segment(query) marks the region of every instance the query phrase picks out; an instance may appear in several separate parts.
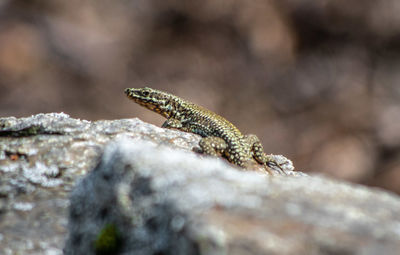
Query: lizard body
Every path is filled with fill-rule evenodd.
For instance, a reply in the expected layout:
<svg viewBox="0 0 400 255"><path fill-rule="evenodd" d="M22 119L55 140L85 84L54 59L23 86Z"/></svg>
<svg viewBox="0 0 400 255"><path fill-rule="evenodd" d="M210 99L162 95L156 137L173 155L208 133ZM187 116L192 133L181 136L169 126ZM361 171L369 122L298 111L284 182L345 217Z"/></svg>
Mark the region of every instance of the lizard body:
<svg viewBox="0 0 400 255"><path fill-rule="evenodd" d="M125 94L131 99L140 105L160 114L167 119L161 127L176 129L197 134L203 137L199 143L203 153L215 156L223 156L230 162L239 166L246 168L250 162L256 160L258 164L265 166L266 170L271 174L269 166L276 166L280 168L279 164L270 156L265 154L261 143L257 136L253 135L244 135L230 122L216 113L171 94L146 87L147 88L129 88L125 89Z"/></svg>

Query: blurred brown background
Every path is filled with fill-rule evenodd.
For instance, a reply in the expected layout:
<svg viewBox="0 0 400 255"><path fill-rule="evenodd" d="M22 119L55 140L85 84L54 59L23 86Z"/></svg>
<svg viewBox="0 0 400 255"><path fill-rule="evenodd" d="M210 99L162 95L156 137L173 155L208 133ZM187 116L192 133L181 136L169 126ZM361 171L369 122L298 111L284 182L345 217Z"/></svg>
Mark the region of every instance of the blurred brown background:
<svg viewBox="0 0 400 255"><path fill-rule="evenodd" d="M90 1L66 0L0 0L0 116L15 116L20 117L42 112L65 112L73 117L93 120L137 117L160 126L163 118L130 102L123 93L123 88L148 86L167 91L204 106L222 115L235 124L245 133L256 133L262 140L267 153L282 154L293 160L297 169L309 172L320 172L347 180L385 188L400 193L400 18L400 0L327 0L321 1L299 0L235 0L178 1L174 0L94 0Z"/></svg>

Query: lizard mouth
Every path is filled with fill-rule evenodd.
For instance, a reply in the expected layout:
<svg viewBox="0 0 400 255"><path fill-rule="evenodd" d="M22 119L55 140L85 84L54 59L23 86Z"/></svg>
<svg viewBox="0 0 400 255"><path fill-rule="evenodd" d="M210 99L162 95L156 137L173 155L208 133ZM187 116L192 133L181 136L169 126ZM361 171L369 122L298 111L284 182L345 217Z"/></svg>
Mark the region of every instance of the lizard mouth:
<svg viewBox="0 0 400 255"><path fill-rule="evenodd" d="M127 96L131 98L135 98L133 97L137 96L137 93L134 89L130 88L126 88L124 91Z"/></svg>
<svg viewBox="0 0 400 255"><path fill-rule="evenodd" d="M150 99L152 96L152 91L148 88L126 88L124 92L128 97L137 98L146 99Z"/></svg>
<svg viewBox="0 0 400 255"><path fill-rule="evenodd" d="M140 90L131 88L126 88L125 91L124 91L128 98L132 99L133 100L138 103L142 102L146 100L146 98L145 98L140 94Z"/></svg>
<svg viewBox="0 0 400 255"><path fill-rule="evenodd" d="M147 89L126 88L124 91L128 98L134 101L140 105L144 106L150 109L151 110L152 110L156 107L153 104L152 99L149 95L149 92L145 90Z"/></svg>

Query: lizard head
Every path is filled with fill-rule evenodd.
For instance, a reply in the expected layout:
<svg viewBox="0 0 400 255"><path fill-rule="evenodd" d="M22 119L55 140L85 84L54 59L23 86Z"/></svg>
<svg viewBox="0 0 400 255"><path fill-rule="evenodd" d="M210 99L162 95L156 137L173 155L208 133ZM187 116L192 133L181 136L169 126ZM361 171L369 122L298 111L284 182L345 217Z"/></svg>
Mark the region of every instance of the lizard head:
<svg viewBox="0 0 400 255"><path fill-rule="evenodd" d="M165 116L168 117L170 111L171 105L170 107L170 102L173 96L168 93L153 89L151 88L145 87L143 88L126 88L125 93L127 97L131 99L140 105Z"/></svg>

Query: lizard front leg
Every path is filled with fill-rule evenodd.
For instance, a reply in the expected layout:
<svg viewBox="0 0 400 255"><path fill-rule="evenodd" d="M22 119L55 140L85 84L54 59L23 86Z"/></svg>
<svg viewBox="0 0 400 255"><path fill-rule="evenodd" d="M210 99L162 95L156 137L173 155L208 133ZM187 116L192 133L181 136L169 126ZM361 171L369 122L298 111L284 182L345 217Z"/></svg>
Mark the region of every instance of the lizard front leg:
<svg viewBox="0 0 400 255"><path fill-rule="evenodd" d="M177 129L186 132L198 134L204 137L205 136L206 136L205 132L203 132L201 128L199 129L198 129L196 124L192 123L191 125L189 120L180 120L172 118L169 118L163 123L162 128L175 129Z"/></svg>
<svg viewBox="0 0 400 255"><path fill-rule="evenodd" d="M175 129L177 129L182 130L183 128L182 122L176 119L170 118L168 119L163 123L162 128Z"/></svg>
<svg viewBox="0 0 400 255"><path fill-rule="evenodd" d="M250 146L252 154L255 160L261 164L265 165L268 168L266 168L269 173L272 173L270 167L276 167L283 171L281 167L275 160L272 156L268 155L265 153L262 145L259 139L256 135L252 134L244 136L244 137L247 142Z"/></svg>

